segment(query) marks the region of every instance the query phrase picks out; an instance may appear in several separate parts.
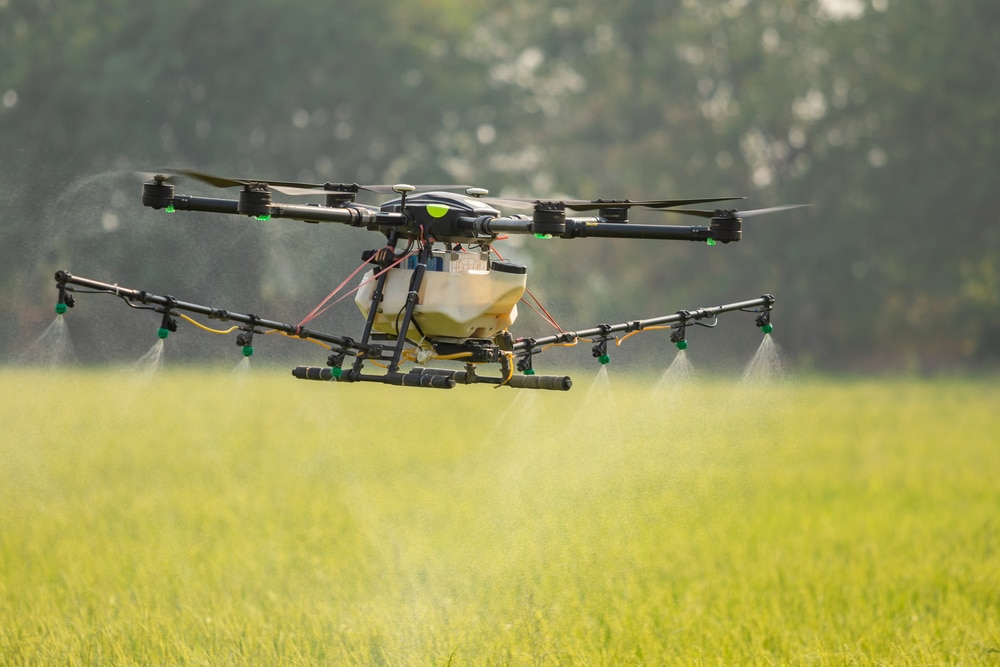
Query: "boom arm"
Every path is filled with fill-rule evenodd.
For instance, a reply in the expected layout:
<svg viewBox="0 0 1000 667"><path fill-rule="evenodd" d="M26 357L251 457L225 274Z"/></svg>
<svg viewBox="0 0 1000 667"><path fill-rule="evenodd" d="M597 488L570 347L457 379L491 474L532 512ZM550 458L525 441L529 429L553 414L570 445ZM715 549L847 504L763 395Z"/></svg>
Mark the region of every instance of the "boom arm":
<svg viewBox="0 0 1000 667"><path fill-rule="evenodd" d="M737 311L756 313L755 323L766 335L772 331L770 316L775 300L774 295L766 294L759 298L717 306L678 311L674 314L640 320L636 320L615 324L603 324L593 328L576 331L567 331L541 338L521 338L513 343L512 348L519 357L518 370L528 373L532 372L533 356L541 352L548 346L570 344L582 339L594 341L593 354L603 365L609 362L607 347L608 340L618 333L630 334L648 329L674 329L671 339L680 350L687 347L686 328L689 323L702 324L700 320L717 318L722 313ZM716 326L712 323L703 326Z"/></svg>
<svg viewBox="0 0 1000 667"><path fill-rule="evenodd" d="M775 296L768 294L755 299L711 307L698 308L694 310L682 310L670 315L642 320L637 320L611 325L600 325L594 328L571 332L565 332L537 339L521 339L514 343L514 350L528 350L538 346L571 342L579 338L606 337L614 333L627 333L639 331L650 327L676 324L685 327L687 323L709 318L713 318L722 313L736 311L751 311L758 308L769 310L775 302Z"/></svg>
<svg viewBox="0 0 1000 667"><path fill-rule="evenodd" d="M147 308L163 315L159 332L161 339L176 328L175 311L185 311L205 316L212 320L233 321L244 325L236 344L244 346L244 354L252 353L251 341L254 334L273 330L290 336L321 342L332 351L326 367L298 366L291 372L298 379L353 382L378 382L392 385L437 388L451 388L459 384L487 384L531 389L568 390L572 384L570 377L534 375L532 358L549 345L575 343L582 338L594 342L593 354L602 363L607 363L607 341L619 332L627 334L653 328L675 329L671 338L682 350L685 345L685 326L732 311L757 312L756 324L765 333L770 333L770 312L775 300L771 295L724 305L679 311L670 315L559 333L548 337L513 340L505 330L490 340L481 340L454 358L466 360L465 370L417 367L405 372L399 370L402 338L393 347L371 342L369 336L363 336L361 341L311 330L303 327L189 302L73 275L66 271L58 271L55 275L59 296L56 312L62 314L75 303L71 293L91 292L117 296L133 307ZM501 376L480 375L477 371L478 363L500 363ZM363 372L361 366L365 359L387 368L386 373L374 374ZM354 365L348 369L343 368L346 355L355 356ZM515 366L524 375L515 374Z"/></svg>
<svg viewBox="0 0 1000 667"><path fill-rule="evenodd" d="M241 314L224 309L211 307L178 300L171 296L162 296L139 290L72 275L68 271L56 271L55 279L60 292L61 303L66 303L66 291L77 291L66 286L73 285L92 291L120 297L132 305L137 304L159 306L153 310L169 315L176 309L206 316L210 319L224 321L233 321L253 327L278 331L301 338L318 340L339 347L376 355L381 353L381 345L364 345L350 338L335 336L315 331L299 326L261 318L251 314Z"/></svg>

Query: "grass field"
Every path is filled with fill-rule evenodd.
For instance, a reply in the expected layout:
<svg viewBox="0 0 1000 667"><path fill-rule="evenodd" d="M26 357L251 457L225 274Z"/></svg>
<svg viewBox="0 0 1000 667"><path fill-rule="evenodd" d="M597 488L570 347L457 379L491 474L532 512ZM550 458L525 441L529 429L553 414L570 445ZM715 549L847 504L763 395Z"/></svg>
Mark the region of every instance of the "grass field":
<svg viewBox="0 0 1000 667"><path fill-rule="evenodd" d="M296 382L287 373L165 370L145 382L118 371L44 371L8 368L0 373L0 665L127 665L325 664L458 665L1000 664L1000 386L994 381L799 381L762 386L718 379L653 390L656 381L579 372L569 394L472 387L443 391Z"/></svg>

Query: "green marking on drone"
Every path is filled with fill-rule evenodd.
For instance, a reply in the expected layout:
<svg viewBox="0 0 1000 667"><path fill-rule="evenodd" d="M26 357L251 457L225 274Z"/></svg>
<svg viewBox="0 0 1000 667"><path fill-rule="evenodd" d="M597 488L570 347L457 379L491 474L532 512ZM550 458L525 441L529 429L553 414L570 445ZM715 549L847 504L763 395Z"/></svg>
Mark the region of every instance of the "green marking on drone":
<svg viewBox="0 0 1000 667"><path fill-rule="evenodd" d="M428 214L435 218L441 218L445 216L448 212L450 210L449 206L442 204L428 204L426 208Z"/></svg>

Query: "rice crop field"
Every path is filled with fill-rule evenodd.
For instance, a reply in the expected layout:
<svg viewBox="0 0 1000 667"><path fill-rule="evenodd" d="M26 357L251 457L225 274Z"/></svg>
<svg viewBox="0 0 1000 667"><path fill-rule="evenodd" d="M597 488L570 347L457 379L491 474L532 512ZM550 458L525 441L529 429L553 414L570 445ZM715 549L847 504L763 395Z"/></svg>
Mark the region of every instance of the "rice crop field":
<svg viewBox="0 0 1000 667"><path fill-rule="evenodd" d="M766 381L688 377L646 378L616 374L614 367L576 372L570 393L467 387L447 391L295 381L287 371L168 368L146 375L119 369L0 368L0 665L733 665L1000 665L1000 384L988 379L893 380L804 378Z"/></svg>

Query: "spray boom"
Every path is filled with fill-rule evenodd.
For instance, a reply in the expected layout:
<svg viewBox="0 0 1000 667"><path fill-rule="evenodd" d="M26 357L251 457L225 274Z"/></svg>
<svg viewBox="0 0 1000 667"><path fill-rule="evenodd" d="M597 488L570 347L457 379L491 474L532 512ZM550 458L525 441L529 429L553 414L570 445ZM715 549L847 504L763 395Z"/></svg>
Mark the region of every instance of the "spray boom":
<svg viewBox="0 0 1000 667"><path fill-rule="evenodd" d="M157 335L161 340L178 329L178 316L210 332L224 334L239 330L235 341L246 358L254 353L253 341L256 334L276 333L316 343L330 350L326 367L298 366L291 373L298 379L350 382L378 382L390 385L449 389L459 384L487 384L531 389L568 390L573 382L568 376L535 375L534 357L552 346L570 346L582 341L592 342L591 352L601 365L609 363L608 343L613 340L617 345L637 332L661 329L671 330L671 340L681 351L687 347L687 328L692 325L715 327L720 314L735 311L756 313L755 323L766 335L772 331L771 312L776 298L769 294L741 302L681 311L660 317L609 324L576 331L563 331L548 337L515 339L504 329L487 338L469 338L461 342L434 341L429 349L413 343L415 350L401 350L406 340L399 336L385 344L368 335L376 309L370 311L366 334L361 341L304 328L303 324L290 324L194 303L76 276L62 270L55 274L59 297L56 309L59 314L75 304L72 293L81 288L88 292L117 296L133 307L146 308L162 315ZM181 312L195 313L213 320L232 321L239 324L226 331L216 331L198 323ZM430 368L421 366L428 359L464 362L464 369ZM487 376L477 372L478 364L495 363L500 366L500 376ZM368 374L361 369L366 360L388 369L384 374ZM398 370L402 361L415 361L421 365L406 372ZM376 278L376 293L381 292L385 283L384 278ZM348 356L354 357L353 363L344 368ZM414 325L419 330L420 322L414 318Z"/></svg>

